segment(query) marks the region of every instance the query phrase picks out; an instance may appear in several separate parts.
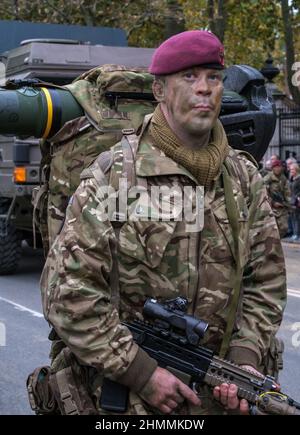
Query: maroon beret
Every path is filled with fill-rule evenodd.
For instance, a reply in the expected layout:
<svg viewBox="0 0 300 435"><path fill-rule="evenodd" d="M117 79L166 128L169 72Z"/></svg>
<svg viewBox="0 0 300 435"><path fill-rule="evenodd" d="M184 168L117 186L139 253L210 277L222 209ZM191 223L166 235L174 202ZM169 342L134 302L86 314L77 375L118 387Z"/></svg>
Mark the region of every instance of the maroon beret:
<svg viewBox="0 0 300 435"><path fill-rule="evenodd" d="M217 37L212 32L201 30L190 30L174 35L162 43L155 51L153 55L151 64L149 68L149 72L154 75L165 75L175 73L195 66L199 66L216 69L224 69L224 47Z"/></svg>
<svg viewBox="0 0 300 435"><path fill-rule="evenodd" d="M282 167L283 167L283 164L281 160L276 160L274 161L273 161L271 165L272 169L277 166Z"/></svg>

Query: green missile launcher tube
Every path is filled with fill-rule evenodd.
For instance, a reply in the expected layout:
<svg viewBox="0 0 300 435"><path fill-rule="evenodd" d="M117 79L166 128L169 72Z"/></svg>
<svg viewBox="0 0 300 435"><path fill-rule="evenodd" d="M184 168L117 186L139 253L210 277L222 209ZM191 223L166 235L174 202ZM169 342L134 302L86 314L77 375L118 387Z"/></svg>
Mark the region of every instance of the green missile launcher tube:
<svg viewBox="0 0 300 435"><path fill-rule="evenodd" d="M47 138L52 136L68 121L84 115L84 111L70 92L66 89L46 87L24 87L14 90L0 88L0 133L5 135L26 136L33 136L37 138Z"/></svg>

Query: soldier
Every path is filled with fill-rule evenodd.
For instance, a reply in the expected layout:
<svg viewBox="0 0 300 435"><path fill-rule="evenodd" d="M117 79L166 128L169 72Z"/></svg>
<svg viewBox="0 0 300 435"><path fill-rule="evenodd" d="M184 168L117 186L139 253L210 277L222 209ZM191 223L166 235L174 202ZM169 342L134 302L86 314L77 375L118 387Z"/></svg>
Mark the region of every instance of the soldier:
<svg viewBox="0 0 300 435"><path fill-rule="evenodd" d="M293 234L292 232L291 240L295 242L300 242L300 169L298 163L291 163L290 168L290 172L291 178L290 182L291 194L291 203L293 207L291 215Z"/></svg>
<svg viewBox="0 0 300 435"><path fill-rule="evenodd" d="M276 161L280 160L280 156L275 154L270 157L271 165Z"/></svg>
<svg viewBox="0 0 300 435"><path fill-rule="evenodd" d="M271 169L271 161L269 160L267 160L265 164L262 162L259 163L259 167L258 168L260 173L262 177L264 177L268 174Z"/></svg>
<svg viewBox="0 0 300 435"><path fill-rule="evenodd" d="M287 234L288 228L288 214L291 206L290 202L291 196L288 181L283 172L283 163L279 160L274 160L272 163L272 171L263 178L265 182L270 200L271 206L275 215L277 223L281 238Z"/></svg>
<svg viewBox="0 0 300 435"><path fill-rule="evenodd" d="M169 219L154 219L157 208L153 203L146 203L144 195L128 200L133 211L124 222L114 226L107 216L106 209L108 195L107 186L118 174L118 158L122 158L120 147L115 147L82 174L82 182L70 202L63 228L50 250L41 280L44 314L81 365L93 367L97 372L100 384L103 375L130 388L128 413L177 413L181 414L226 413L225 409L248 414L248 401L238 399L236 386L223 384L212 391L204 386L200 400L192 390L168 370L158 367L156 362L135 343L130 332L120 321L141 318L142 308L147 297L154 297L161 301L179 296L187 297L188 313L207 321L209 325L203 344L240 365L254 371L266 371L267 357L282 318L286 297L285 265L276 223L268 201L265 187L253 159L230 148L223 128L218 119L223 88L224 50L218 38L210 32L194 30L181 33L168 39L155 52L149 71L155 76L153 91L159 104L153 115L146 119L138 139L138 149L133 163L127 163L126 174L134 167L136 177L134 184L147 194L152 188L163 187L182 192L187 185L193 194L198 186L204 186L204 227L191 225L191 220L183 213ZM99 389L90 385L99 414L104 412L99 406ZM57 368L61 353L57 350L52 366ZM179 205L170 197L165 197L165 205ZM196 209L195 195L191 195L192 212Z"/></svg>

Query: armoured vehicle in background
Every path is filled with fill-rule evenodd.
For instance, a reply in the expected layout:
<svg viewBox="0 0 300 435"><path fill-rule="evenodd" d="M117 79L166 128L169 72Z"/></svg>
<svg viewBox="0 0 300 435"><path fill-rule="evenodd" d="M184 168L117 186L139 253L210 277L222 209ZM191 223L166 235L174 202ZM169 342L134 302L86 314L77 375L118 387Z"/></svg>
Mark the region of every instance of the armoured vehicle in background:
<svg viewBox="0 0 300 435"><path fill-rule="evenodd" d="M0 140L0 274L11 273L15 271L21 255L21 241L25 240L33 246L32 212L33 208L31 203L32 189L40 183L40 163L41 157L38 138L44 130L47 117L43 117L46 104L37 80L62 85L70 83L83 72L103 64L117 64L132 67L148 67L154 49L126 47L113 47L94 45L72 41L38 40L40 41L24 41L22 46L9 52L6 63L6 78L8 82L5 89L0 89L0 133L17 135L18 137L3 136ZM224 92L220 116L230 144L233 148L242 149L249 152L259 161L265 152L274 132L276 119L274 107L266 93L264 76L255 69L245 65L231 66L224 72ZM66 120L74 119L72 114L84 114L83 110L68 97L69 92L63 90L58 99L53 102L59 114L59 121L51 133L55 134Z"/></svg>

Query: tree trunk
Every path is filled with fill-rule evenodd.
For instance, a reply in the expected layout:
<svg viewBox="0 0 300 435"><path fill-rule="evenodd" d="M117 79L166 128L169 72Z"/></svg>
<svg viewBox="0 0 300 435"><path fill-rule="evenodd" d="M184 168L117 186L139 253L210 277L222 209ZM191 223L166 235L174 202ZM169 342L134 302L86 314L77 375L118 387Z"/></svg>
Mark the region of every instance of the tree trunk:
<svg viewBox="0 0 300 435"><path fill-rule="evenodd" d="M208 0L207 3L207 12L208 16L209 28L211 31L211 32L216 33L215 18L215 9L214 0Z"/></svg>
<svg viewBox="0 0 300 435"><path fill-rule="evenodd" d="M177 0L167 0L167 14L164 21L164 35L165 39L166 39L185 30L185 21L183 11L181 6Z"/></svg>
<svg viewBox="0 0 300 435"><path fill-rule="evenodd" d="M14 0L14 8L15 16L15 20L19 20L19 7L18 0Z"/></svg>
<svg viewBox="0 0 300 435"><path fill-rule="evenodd" d="M293 31L291 22L291 18L289 4L288 0L281 0L281 4L283 23L285 44L286 50L286 66L288 87L293 99L296 104L300 105L300 89L292 84L292 77L294 73L292 67L295 62L295 57L293 37Z"/></svg>
<svg viewBox="0 0 300 435"><path fill-rule="evenodd" d="M86 6L82 4L80 5L80 9L82 13L82 17L86 26L93 26L95 25L95 21L94 16L90 8L92 7L90 6Z"/></svg>
<svg viewBox="0 0 300 435"><path fill-rule="evenodd" d="M215 9L215 0L207 0L207 11L209 23L209 29L219 38L222 43L224 42L224 38L226 27L227 21L227 17L225 3L226 0L218 0L217 5L217 16Z"/></svg>
<svg viewBox="0 0 300 435"><path fill-rule="evenodd" d="M218 15L216 25L217 31L217 35L223 44L224 40L225 30L226 30L227 16L225 4L225 0L218 0Z"/></svg>

